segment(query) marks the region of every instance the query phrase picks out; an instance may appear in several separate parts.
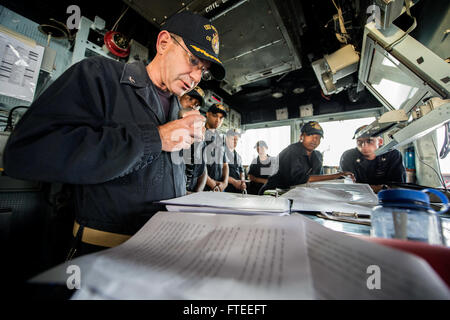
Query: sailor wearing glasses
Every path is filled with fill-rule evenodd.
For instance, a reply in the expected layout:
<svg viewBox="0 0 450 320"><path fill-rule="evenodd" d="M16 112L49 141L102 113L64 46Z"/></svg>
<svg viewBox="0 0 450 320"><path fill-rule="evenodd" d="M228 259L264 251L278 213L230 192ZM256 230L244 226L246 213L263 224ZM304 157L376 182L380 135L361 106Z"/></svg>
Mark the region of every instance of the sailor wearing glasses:
<svg viewBox="0 0 450 320"><path fill-rule="evenodd" d="M370 184L375 193L386 187L385 185L393 182L397 183L401 183L405 182L406 176L406 172L401 153L395 149L379 156L375 156L375 152L383 143L382 137L371 137L364 133L358 134L368 125L365 125L358 128L355 132L354 138L357 137L356 141L357 147L344 152L340 160L340 164L341 170L353 172L355 176L356 182Z"/></svg>
<svg viewBox="0 0 450 320"><path fill-rule="evenodd" d="M74 204L73 241L69 255L78 255L117 245L123 242L140 229L155 212L164 208L157 201L186 195L185 165L182 161L174 162L172 156L182 149L188 149L194 141L203 139L204 123L206 119L195 109L179 118L180 104L178 98L190 91L203 79L215 78L222 81L226 73L219 58L219 37L217 31L206 18L189 12L183 12L170 17L163 26L156 40L156 55L148 65L137 62L127 64L103 57L87 58L74 65L58 78L31 106L16 127L9 140L4 153L4 167L6 175L28 180L63 183L72 186Z"/></svg>

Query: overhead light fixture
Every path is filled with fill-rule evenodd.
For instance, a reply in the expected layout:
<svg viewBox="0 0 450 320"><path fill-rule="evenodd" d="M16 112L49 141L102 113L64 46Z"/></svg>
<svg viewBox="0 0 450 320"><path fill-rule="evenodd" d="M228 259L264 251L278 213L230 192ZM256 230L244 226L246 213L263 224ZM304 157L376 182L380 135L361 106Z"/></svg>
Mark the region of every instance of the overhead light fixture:
<svg viewBox="0 0 450 320"><path fill-rule="evenodd" d="M296 87L298 88L294 88L293 91L294 94L300 94L304 92L306 90L302 87Z"/></svg>
<svg viewBox="0 0 450 320"><path fill-rule="evenodd" d="M283 93L280 91L276 91L272 93L272 97L277 98L277 99L283 97Z"/></svg>

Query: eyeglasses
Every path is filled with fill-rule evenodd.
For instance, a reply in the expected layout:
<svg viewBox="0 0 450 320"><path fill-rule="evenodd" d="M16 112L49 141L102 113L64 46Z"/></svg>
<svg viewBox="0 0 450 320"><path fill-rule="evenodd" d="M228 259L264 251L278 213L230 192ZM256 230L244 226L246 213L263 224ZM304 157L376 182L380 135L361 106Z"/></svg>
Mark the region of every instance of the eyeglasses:
<svg viewBox="0 0 450 320"><path fill-rule="evenodd" d="M365 144L374 144L376 140L375 138L367 138L369 139L365 139L357 140L357 144L360 148L361 147Z"/></svg>
<svg viewBox="0 0 450 320"><path fill-rule="evenodd" d="M201 61L192 55L188 50L183 47L175 37L171 34L171 38L187 53L189 61L189 64L196 69L201 71L202 72L201 76L203 80L207 81L212 79L212 75L210 71L205 68L201 63Z"/></svg>

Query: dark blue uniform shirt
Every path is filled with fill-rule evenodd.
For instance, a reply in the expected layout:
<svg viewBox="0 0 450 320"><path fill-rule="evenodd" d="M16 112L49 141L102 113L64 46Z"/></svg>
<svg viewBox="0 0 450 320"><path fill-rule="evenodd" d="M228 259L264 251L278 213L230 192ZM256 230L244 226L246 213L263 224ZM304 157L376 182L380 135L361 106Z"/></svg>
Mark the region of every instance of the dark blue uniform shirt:
<svg viewBox="0 0 450 320"><path fill-rule="evenodd" d="M244 171L242 163L242 159L240 155L234 150L232 151L227 148L229 147L225 147L228 166L229 166L229 177L231 177L237 180L241 180L241 175ZM227 192L233 192L238 193L242 192L229 183L226 189L224 190Z"/></svg>
<svg viewBox="0 0 450 320"><path fill-rule="evenodd" d="M185 161L186 169L186 174L187 180L186 185L187 191L195 192L197 187L199 177L206 171L206 165L204 153L204 141L200 141L192 144L190 149L183 150L183 156Z"/></svg>
<svg viewBox="0 0 450 320"><path fill-rule="evenodd" d="M226 152L227 161L229 168L229 176L235 179L239 180L241 179L240 174L244 172L244 170L242 164L242 159L240 155L235 151L237 150L230 151L227 147L225 148Z"/></svg>
<svg viewBox="0 0 450 320"><path fill-rule="evenodd" d="M205 133L204 154L206 162L208 176L212 179L218 181L223 181L223 164L227 162L225 151L225 143L224 139L220 133L216 130L212 131L212 130L207 129ZM209 189L206 185L205 190Z"/></svg>
<svg viewBox="0 0 450 320"><path fill-rule="evenodd" d="M361 183L366 183L372 185L388 184L390 182L397 182L404 183L406 178L406 173L401 154L398 150L393 150L377 157L373 160L367 160L357 148L353 148L344 152L340 160L340 166L342 171L348 171L354 173L356 182Z"/></svg>
<svg viewBox="0 0 450 320"><path fill-rule="evenodd" d="M277 164L276 163L276 159L271 157L267 154L267 158L265 161L261 162L259 155L254 159L251 164L249 169L248 174L258 178L268 179L270 175L274 174L278 168L275 168ZM253 194L258 194L259 190L265 184L251 181L248 189L248 193Z"/></svg>
<svg viewBox="0 0 450 320"><path fill-rule="evenodd" d="M295 185L306 183L308 180L310 175L317 175L322 174L322 154L314 149L309 157L306 150L301 142L297 142L290 145L281 152L278 157L278 171L273 175L268 178L268 182L260 189L259 194L262 194L265 190L278 188L285 189Z"/></svg>

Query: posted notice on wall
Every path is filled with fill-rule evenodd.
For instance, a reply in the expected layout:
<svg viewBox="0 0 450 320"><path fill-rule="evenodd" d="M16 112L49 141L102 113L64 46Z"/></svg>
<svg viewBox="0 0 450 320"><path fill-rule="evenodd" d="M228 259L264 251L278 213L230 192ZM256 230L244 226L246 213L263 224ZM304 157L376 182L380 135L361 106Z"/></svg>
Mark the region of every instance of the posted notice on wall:
<svg viewBox="0 0 450 320"><path fill-rule="evenodd" d="M37 45L31 45L14 36L8 32L4 32L4 30L0 30L0 95L4 95L31 102L33 101L44 51L44 47Z"/></svg>

